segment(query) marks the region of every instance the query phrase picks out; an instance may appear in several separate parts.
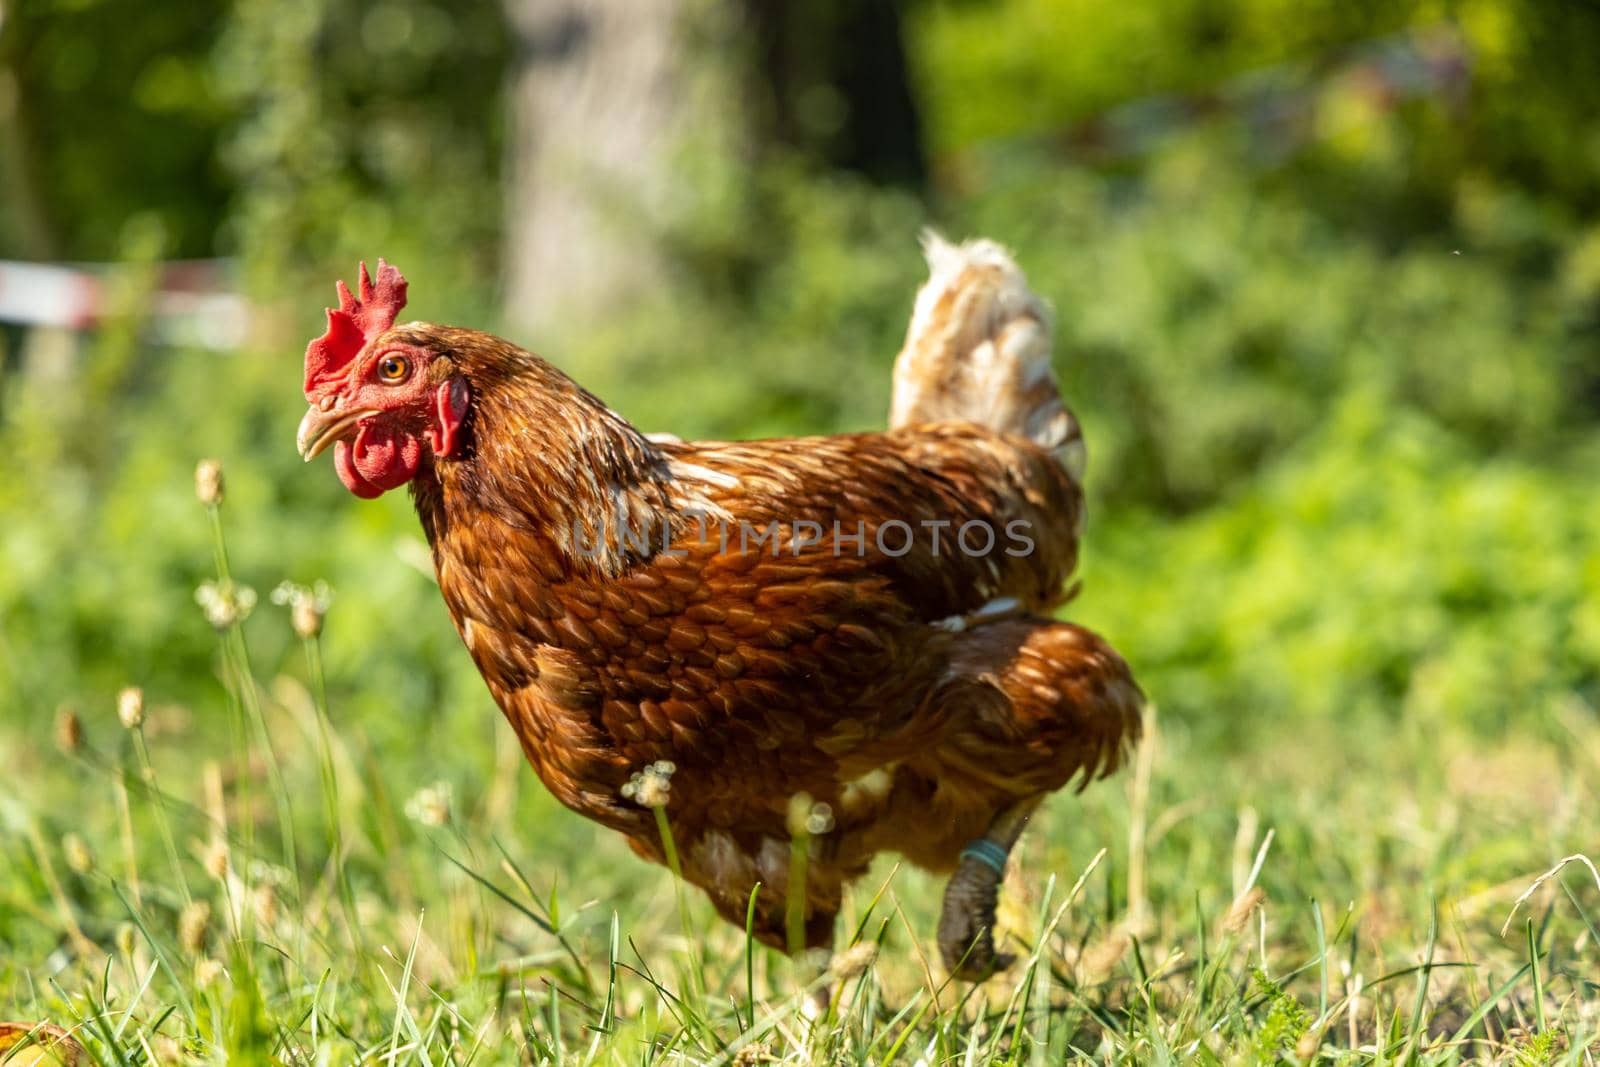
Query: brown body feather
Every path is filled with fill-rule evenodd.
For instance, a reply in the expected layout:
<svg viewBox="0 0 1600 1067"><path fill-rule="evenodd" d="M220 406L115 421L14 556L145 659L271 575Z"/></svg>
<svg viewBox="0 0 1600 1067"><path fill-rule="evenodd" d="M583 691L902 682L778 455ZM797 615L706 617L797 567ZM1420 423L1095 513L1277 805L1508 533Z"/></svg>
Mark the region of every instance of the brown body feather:
<svg viewBox="0 0 1600 1067"><path fill-rule="evenodd" d="M489 335L443 327L403 326L393 336L438 352L432 375L464 374L475 397L461 450L449 460L426 459L411 485L453 621L542 780L564 804L625 834L644 857L663 859L653 816L622 795L631 775L659 759L675 763L667 811L688 878L740 925L752 886L761 883L756 934L774 945L783 943L790 797L802 792L832 807L837 825L818 841L807 879L807 943L826 943L843 886L885 849L935 871L952 868L962 847L1011 804L1114 769L1137 732L1140 696L1122 659L1090 631L1050 619L1075 565L1083 502L1076 471L1062 452L1078 435L1049 380L1047 414L998 429L968 421L921 422L880 433L734 443L654 443L545 362ZM998 536L992 551L971 555L955 540L961 525L975 520ZM916 363L918 345L971 344L971 340L914 326L901 366ZM970 627L961 621L998 599L1015 607ZM938 546L924 520L941 521ZM1022 529L1033 551L1006 534Z"/></svg>

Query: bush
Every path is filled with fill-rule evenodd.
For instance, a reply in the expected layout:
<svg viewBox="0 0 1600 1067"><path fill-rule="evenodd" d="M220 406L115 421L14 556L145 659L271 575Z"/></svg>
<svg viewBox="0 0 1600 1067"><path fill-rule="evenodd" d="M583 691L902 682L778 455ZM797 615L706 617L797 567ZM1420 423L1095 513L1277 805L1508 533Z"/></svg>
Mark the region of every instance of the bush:
<svg viewBox="0 0 1600 1067"><path fill-rule="evenodd" d="M1489 733L1535 724L1575 697L1600 702L1600 569L1593 556L1600 520L1579 480L1512 459L1480 459L1466 444L1417 416L1394 412L1369 392L1338 401L1322 429L1260 480L1224 504L1184 522L1151 515L1103 523L1092 538L1085 601L1072 610L1108 634L1128 654L1156 702L1198 731L1234 735L1286 717L1337 718L1356 729L1462 721Z"/></svg>

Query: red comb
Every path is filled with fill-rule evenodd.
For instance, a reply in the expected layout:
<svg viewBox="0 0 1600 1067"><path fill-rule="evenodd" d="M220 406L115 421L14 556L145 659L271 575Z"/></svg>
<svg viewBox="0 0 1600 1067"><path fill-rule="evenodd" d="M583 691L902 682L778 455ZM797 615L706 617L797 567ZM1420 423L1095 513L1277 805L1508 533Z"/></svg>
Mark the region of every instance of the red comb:
<svg viewBox="0 0 1600 1067"><path fill-rule="evenodd" d="M341 279L337 284L340 307L327 310L328 326L326 333L310 342L305 355L305 393L309 401L318 400L342 382L349 364L369 342L389 329L406 302L407 283L398 270L379 258L376 284L368 273L365 262L360 264L358 300Z"/></svg>

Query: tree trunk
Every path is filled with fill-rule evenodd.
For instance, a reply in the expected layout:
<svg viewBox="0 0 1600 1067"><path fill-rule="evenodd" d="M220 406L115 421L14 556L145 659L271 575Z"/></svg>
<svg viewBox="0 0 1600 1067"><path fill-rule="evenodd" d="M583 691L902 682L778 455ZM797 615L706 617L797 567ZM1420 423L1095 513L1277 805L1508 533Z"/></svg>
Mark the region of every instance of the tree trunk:
<svg viewBox="0 0 1600 1067"><path fill-rule="evenodd" d="M920 121L910 82L899 0L743 0L747 24L755 38L757 92L764 114L758 144L781 146L822 164L862 173L877 181L921 189L927 175Z"/></svg>
<svg viewBox="0 0 1600 1067"><path fill-rule="evenodd" d="M881 181L921 188L926 172L918 116L910 89L898 0L504 0L516 48L511 79L506 236L506 318L521 328L576 325L612 314L665 281L659 240L670 227L703 206L700 190L737 185L768 148L802 157L821 168L844 167Z"/></svg>
<svg viewBox="0 0 1600 1067"><path fill-rule="evenodd" d="M41 260L55 258L60 250L43 191L43 179L34 149L37 115L22 91L25 83L17 57L27 57L31 42L24 38L29 26L15 24L14 13L7 11L5 0L0 0L0 27L4 27L10 14L14 23L6 33L0 33L0 188L3 192L5 237L9 237L8 255Z"/></svg>
<svg viewBox="0 0 1600 1067"><path fill-rule="evenodd" d="M517 50L512 70L506 231L507 317L522 327L580 320L615 309L657 281L661 266L652 246L672 202L671 157L685 129L688 57L681 41L686 0L504 0Z"/></svg>

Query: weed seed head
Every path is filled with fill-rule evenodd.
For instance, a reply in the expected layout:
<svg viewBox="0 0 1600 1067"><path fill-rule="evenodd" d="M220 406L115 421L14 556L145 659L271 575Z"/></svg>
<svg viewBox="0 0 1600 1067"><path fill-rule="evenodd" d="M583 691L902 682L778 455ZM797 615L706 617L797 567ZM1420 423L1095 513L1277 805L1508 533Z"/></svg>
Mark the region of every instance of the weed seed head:
<svg viewBox="0 0 1600 1067"><path fill-rule="evenodd" d="M271 928L275 923L278 913L276 890L269 884L262 884L255 887L252 898L257 920L264 927Z"/></svg>
<svg viewBox="0 0 1600 1067"><path fill-rule="evenodd" d="M1237 935L1243 932L1250 919L1266 900L1266 894L1258 885L1235 899L1220 925L1221 932L1226 935Z"/></svg>
<svg viewBox="0 0 1600 1067"><path fill-rule="evenodd" d="M74 709L64 706L57 713L55 733L58 746L67 754L75 754L83 748L85 741L84 729L80 718Z"/></svg>
<svg viewBox="0 0 1600 1067"><path fill-rule="evenodd" d="M94 869L93 856L84 840L77 833L67 833L62 840L62 850L68 867L77 874L86 875Z"/></svg>
<svg viewBox="0 0 1600 1067"><path fill-rule="evenodd" d="M745 1046L738 1051L731 1062L733 1067L759 1067L759 1065L774 1063L778 1062L778 1057L774 1055L770 1045L764 1042L756 1042Z"/></svg>
<svg viewBox="0 0 1600 1067"><path fill-rule="evenodd" d="M1125 929L1118 927L1085 950L1080 958L1081 973L1086 980L1096 982L1104 981L1131 946L1131 937Z"/></svg>
<svg viewBox="0 0 1600 1067"><path fill-rule="evenodd" d="M875 942L863 941L851 946L844 951L834 956L829 965L829 971L835 979L841 982L848 981L861 975L871 966L877 955L877 946Z"/></svg>
<svg viewBox="0 0 1600 1067"><path fill-rule="evenodd" d="M196 965L194 973L196 985L202 989L208 988L215 984L224 972L224 966L218 961L210 957L199 960Z"/></svg>
<svg viewBox="0 0 1600 1067"><path fill-rule="evenodd" d="M322 612L312 601L300 600L293 605L291 616L292 626L298 636L309 639L319 635L322 624Z"/></svg>
<svg viewBox="0 0 1600 1067"><path fill-rule="evenodd" d="M222 502L224 494L224 482L221 464L218 460L209 458L199 461L195 474L196 495L202 503L208 506L214 506Z"/></svg>
<svg viewBox="0 0 1600 1067"><path fill-rule="evenodd" d="M226 878L230 864L229 849L227 844L221 837L213 840L207 848L203 858L203 865L208 874L219 881Z"/></svg>
<svg viewBox="0 0 1600 1067"><path fill-rule="evenodd" d="M129 686L121 690L118 696L117 705L118 718L124 727L130 730L138 729L144 723L144 695L141 687Z"/></svg>
<svg viewBox="0 0 1600 1067"><path fill-rule="evenodd" d="M199 955L205 948L212 911L210 904L206 900L195 899L185 906L178 918L177 931L179 945L189 955Z"/></svg>

